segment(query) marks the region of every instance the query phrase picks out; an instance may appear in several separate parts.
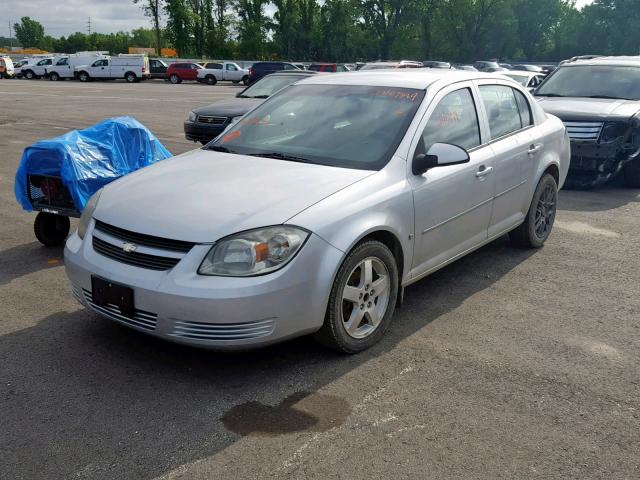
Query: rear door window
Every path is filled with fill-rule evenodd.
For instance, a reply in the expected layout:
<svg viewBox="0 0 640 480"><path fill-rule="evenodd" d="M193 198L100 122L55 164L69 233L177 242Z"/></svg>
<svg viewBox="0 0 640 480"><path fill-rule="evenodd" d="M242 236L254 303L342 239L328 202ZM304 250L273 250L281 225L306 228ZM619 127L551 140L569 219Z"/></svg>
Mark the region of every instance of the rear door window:
<svg viewBox="0 0 640 480"><path fill-rule="evenodd" d="M522 129L533 124L532 115L530 105L528 101L525 97L520 91L514 90L514 92L520 116Z"/></svg>
<svg viewBox="0 0 640 480"><path fill-rule="evenodd" d="M491 137L495 139L505 136L522 128L522 123L518 106L516 99L514 90L510 87L502 85L481 85L479 88L481 97L484 104L489 122Z"/></svg>

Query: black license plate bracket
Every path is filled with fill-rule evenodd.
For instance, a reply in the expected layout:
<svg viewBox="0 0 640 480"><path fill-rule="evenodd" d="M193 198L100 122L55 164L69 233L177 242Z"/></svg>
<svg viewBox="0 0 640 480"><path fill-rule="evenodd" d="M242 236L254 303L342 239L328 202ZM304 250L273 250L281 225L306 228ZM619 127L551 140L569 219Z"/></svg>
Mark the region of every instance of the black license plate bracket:
<svg viewBox="0 0 640 480"><path fill-rule="evenodd" d="M91 276L92 286L92 297L93 303L101 307L105 307L110 304L119 308L121 314L128 317L133 317L134 311L134 293L132 288L127 286L116 283L96 276Z"/></svg>

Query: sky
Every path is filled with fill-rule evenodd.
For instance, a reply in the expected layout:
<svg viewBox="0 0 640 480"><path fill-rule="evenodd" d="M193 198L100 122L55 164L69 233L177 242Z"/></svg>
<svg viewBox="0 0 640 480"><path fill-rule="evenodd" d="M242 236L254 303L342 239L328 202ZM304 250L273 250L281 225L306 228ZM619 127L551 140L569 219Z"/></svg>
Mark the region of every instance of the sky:
<svg viewBox="0 0 640 480"><path fill-rule="evenodd" d="M65 36L77 31L87 32L89 16L91 19L91 32L109 33L119 31L130 31L141 26L150 28L151 24L149 19L145 17L139 5L134 4L132 0L1 0L2 10L0 17L4 20L4 24L0 24L0 36L9 36L9 24L17 23L21 17L28 16L38 21L44 25L45 33L54 37ZM578 0L576 4L580 7L594 0Z"/></svg>

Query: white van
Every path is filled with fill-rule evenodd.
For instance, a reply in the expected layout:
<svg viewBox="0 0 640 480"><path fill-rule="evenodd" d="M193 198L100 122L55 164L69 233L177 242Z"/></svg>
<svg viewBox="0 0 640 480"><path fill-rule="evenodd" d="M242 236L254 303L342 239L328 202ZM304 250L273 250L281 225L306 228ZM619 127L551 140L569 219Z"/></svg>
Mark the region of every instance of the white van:
<svg viewBox="0 0 640 480"><path fill-rule="evenodd" d="M22 67L21 71L22 77L30 80L40 78L46 75L46 69L52 65L54 57L53 56L45 57L38 56L30 58L27 64Z"/></svg>
<svg viewBox="0 0 640 480"><path fill-rule="evenodd" d="M127 82L131 83L150 78L149 61L147 55L131 54L122 54L116 57L106 57L95 61L89 65L80 66L75 68L75 75L78 80L85 82L94 79L113 79L124 78Z"/></svg>
<svg viewBox="0 0 640 480"><path fill-rule="evenodd" d="M14 65L10 57L6 56L0 56L0 78L11 78L15 76L15 72Z"/></svg>
<svg viewBox="0 0 640 480"><path fill-rule="evenodd" d="M100 59L108 59L107 52L99 51L89 52L79 52L75 54L64 55L54 58L53 63L47 70L47 77L53 81L70 78L74 78L74 71L76 67L84 65L89 65Z"/></svg>

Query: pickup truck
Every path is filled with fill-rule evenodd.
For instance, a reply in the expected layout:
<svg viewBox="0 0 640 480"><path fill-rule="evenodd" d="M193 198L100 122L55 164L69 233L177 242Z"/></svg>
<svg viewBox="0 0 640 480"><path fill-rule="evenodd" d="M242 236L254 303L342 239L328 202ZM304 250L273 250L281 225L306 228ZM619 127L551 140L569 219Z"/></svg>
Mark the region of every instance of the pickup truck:
<svg viewBox="0 0 640 480"><path fill-rule="evenodd" d="M231 81L236 84L241 82L245 85L248 85L249 79L249 70L240 68L235 62L211 62L204 64L204 68L197 71L197 80L202 83L206 83L210 85L214 85L219 81Z"/></svg>

